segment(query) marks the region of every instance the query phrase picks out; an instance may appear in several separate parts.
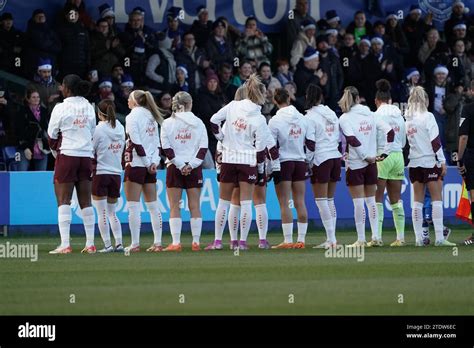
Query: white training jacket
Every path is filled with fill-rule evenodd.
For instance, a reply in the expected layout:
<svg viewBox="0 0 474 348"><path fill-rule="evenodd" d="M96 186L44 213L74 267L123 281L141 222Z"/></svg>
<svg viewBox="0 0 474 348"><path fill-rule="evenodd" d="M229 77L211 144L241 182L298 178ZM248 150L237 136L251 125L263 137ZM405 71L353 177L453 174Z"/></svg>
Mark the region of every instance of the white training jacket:
<svg viewBox="0 0 474 348"><path fill-rule="evenodd" d="M375 119L375 114L366 106L360 104L356 104L351 108L349 112L342 114L340 118L340 126L349 147L349 154L346 162L349 169L354 170L364 168L369 164L365 159L369 157L376 157L377 151L377 145L376 141L377 135L377 127ZM380 123L381 131L385 133L387 137L387 143L384 153L388 155L391 151L391 145L394 133L390 126L384 123Z"/></svg>
<svg viewBox="0 0 474 348"><path fill-rule="evenodd" d="M221 109L211 117L210 121L213 132L217 139L222 142L223 152L222 163L228 163L243 164L253 166L259 165L259 173L263 173L263 165L265 158L266 138L267 136L265 127L268 127L265 117L261 113L261 107L247 99L239 101L232 101ZM226 122L226 128L222 128L222 122Z"/></svg>
<svg viewBox="0 0 474 348"><path fill-rule="evenodd" d="M390 104L383 104L375 111L375 115L377 126L377 155L380 155L384 153L387 141L386 135L383 131L383 127L382 122L389 125L393 129L395 133L391 151L394 152L402 152L406 144L406 140L405 121L402 115L400 110L397 106Z"/></svg>
<svg viewBox="0 0 474 348"><path fill-rule="evenodd" d="M161 129L161 147L163 152L167 158L166 165L174 164L180 170L188 163L193 169L201 166L208 149L208 139L206 129L203 122L191 112L177 112L163 122Z"/></svg>
<svg viewBox="0 0 474 348"><path fill-rule="evenodd" d="M429 112L418 113L418 112L413 115L406 115L406 132L410 146L408 167L413 167L432 168L446 162L439 135L439 130L434 115Z"/></svg>
<svg viewBox="0 0 474 348"><path fill-rule="evenodd" d="M293 105L281 108L277 111L276 115L271 118L269 122L269 128L277 144L279 151L280 162L293 161L305 161L311 164L314 154L314 133L309 130L308 122L305 118Z"/></svg>
<svg viewBox="0 0 474 348"><path fill-rule="evenodd" d="M160 141L158 124L149 110L138 105L137 107L133 108L126 118L126 133L128 137L126 150L127 156L125 156L127 164L133 167L144 167L148 168L152 163L159 165L160 161Z"/></svg>
<svg viewBox="0 0 474 348"><path fill-rule="evenodd" d="M48 128L48 135L51 149L55 152L60 149L60 153L67 156L84 157L88 157L93 158L93 150L92 139L96 126L96 117L94 109L87 99L77 96L65 98L63 102L55 105L52 112Z"/></svg>
<svg viewBox="0 0 474 348"><path fill-rule="evenodd" d="M114 129L109 122L104 121L100 121L95 130L93 137L93 147L97 163L96 170L96 175L102 175L106 174L111 175L120 175L122 171L122 158L125 147L125 131L123 126L117 119Z"/></svg>
<svg viewBox="0 0 474 348"><path fill-rule="evenodd" d="M317 166L330 159L335 159L343 157L339 150L339 142L341 141L339 119L335 113L335 112L325 105L317 105L306 111L306 119L309 125L310 132L313 132L315 141L315 151L313 163Z"/></svg>

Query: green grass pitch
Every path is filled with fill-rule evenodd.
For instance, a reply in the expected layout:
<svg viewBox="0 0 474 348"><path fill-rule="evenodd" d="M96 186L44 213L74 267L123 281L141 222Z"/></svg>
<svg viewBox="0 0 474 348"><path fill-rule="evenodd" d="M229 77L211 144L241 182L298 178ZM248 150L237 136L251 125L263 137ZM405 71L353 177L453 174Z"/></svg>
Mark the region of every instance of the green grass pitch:
<svg viewBox="0 0 474 348"><path fill-rule="evenodd" d="M224 251L191 252L188 232L183 238L184 252L152 254L144 252L127 256L118 253L86 255L80 253L85 237L73 235L72 244L75 253L69 255L48 255L48 251L56 247L60 237L23 237L1 238L0 243L36 243L40 246L38 262L32 262L28 259L0 259L0 315L72 315L76 314L179 315L215 314L354 315L472 315L474 308L472 292L474 288L474 251L472 247L459 246L457 252L451 248L436 248L432 246L414 249L412 231L407 231L409 246L401 248L382 247L365 250L365 260L359 263L356 259L326 258L324 250L317 250L307 246L305 250L257 250L257 234L251 233L249 240L251 249L236 256L228 248L226 235ZM357 238L354 231L337 232L339 243L351 243ZM322 233L313 231L308 232L307 243L311 245L322 242ZM449 240L459 242L471 231L456 229ZM142 250L149 246L152 240L150 233L142 235ZM281 233L269 233L269 240L273 245L282 240ZM394 231L384 231L384 239L387 245L394 239ZM204 234L202 240L202 246L212 240L212 235ZM169 233L164 236L165 245L170 241ZM96 245L102 248L102 243L97 236ZM129 236L125 236L125 243L129 243Z"/></svg>

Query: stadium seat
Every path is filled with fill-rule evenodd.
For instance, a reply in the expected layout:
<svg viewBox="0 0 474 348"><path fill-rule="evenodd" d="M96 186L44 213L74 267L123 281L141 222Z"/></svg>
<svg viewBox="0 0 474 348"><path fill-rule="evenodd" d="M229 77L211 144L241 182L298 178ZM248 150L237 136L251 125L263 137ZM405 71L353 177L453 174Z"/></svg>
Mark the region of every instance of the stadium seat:
<svg viewBox="0 0 474 348"><path fill-rule="evenodd" d="M16 147L14 146L7 146L2 149L3 154L3 158L5 162L6 167L9 171L13 171L17 170L18 164L19 163L16 159L17 154L18 152Z"/></svg>

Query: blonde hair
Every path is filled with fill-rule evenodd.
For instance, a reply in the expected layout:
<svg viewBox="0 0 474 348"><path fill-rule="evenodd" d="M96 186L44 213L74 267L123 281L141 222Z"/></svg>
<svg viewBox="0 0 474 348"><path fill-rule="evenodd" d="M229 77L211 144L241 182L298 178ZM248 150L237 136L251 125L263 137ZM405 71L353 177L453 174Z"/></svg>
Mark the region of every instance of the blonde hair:
<svg viewBox="0 0 474 348"><path fill-rule="evenodd" d="M429 104L429 98L424 88L420 86L416 86L410 90L410 94L408 100L408 105L406 113L407 116L414 116L415 113L421 113L426 112Z"/></svg>
<svg viewBox="0 0 474 348"><path fill-rule="evenodd" d="M265 95L266 89L265 87L255 72L246 80L245 86L247 93L246 99L248 99L254 103L258 105L262 105L265 103L266 97Z"/></svg>
<svg viewBox="0 0 474 348"><path fill-rule="evenodd" d="M352 86L349 86L344 89L343 97L339 100L338 104L341 108L341 109L344 113L349 112L352 107L353 106L357 104L357 98L359 97L359 93L356 87Z"/></svg>
<svg viewBox="0 0 474 348"><path fill-rule="evenodd" d="M243 85L239 87L236 92L234 98L235 101L239 101L247 98L247 91L245 85Z"/></svg>
<svg viewBox="0 0 474 348"><path fill-rule="evenodd" d="M186 92L182 91L179 91L181 92L176 93L174 97L172 99L172 107L171 107L173 112L172 116L174 116L174 113L179 112L184 112L192 103L192 98L190 94Z"/></svg>
<svg viewBox="0 0 474 348"><path fill-rule="evenodd" d="M134 90L131 94L131 98L139 105L149 110L152 114L156 122L161 125L163 121L163 117L162 113L159 108L156 104L153 95L148 91L138 90Z"/></svg>

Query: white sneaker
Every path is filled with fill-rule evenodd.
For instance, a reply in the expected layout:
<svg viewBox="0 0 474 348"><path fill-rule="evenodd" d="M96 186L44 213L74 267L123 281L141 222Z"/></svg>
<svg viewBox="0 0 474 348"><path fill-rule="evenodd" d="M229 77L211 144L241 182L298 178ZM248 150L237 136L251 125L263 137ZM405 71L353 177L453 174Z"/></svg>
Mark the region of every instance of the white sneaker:
<svg viewBox="0 0 474 348"><path fill-rule="evenodd" d="M114 247L113 249L112 245L109 246L104 248L98 251L100 253L110 253L114 251Z"/></svg>
<svg viewBox="0 0 474 348"><path fill-rule="evenodd" d="M417 247L421 247L425 246L424 241L422 240L416 240L415 245Z"/></svg>
<svg viewBox="0 0 474 348"><path fill-rule="evenodd" d="M365 241L360 241L358 239L355 243L348 245L345 246L347 247L351 247L349 248L356 247L365 247L367 246L367 242Z"/></svg>

